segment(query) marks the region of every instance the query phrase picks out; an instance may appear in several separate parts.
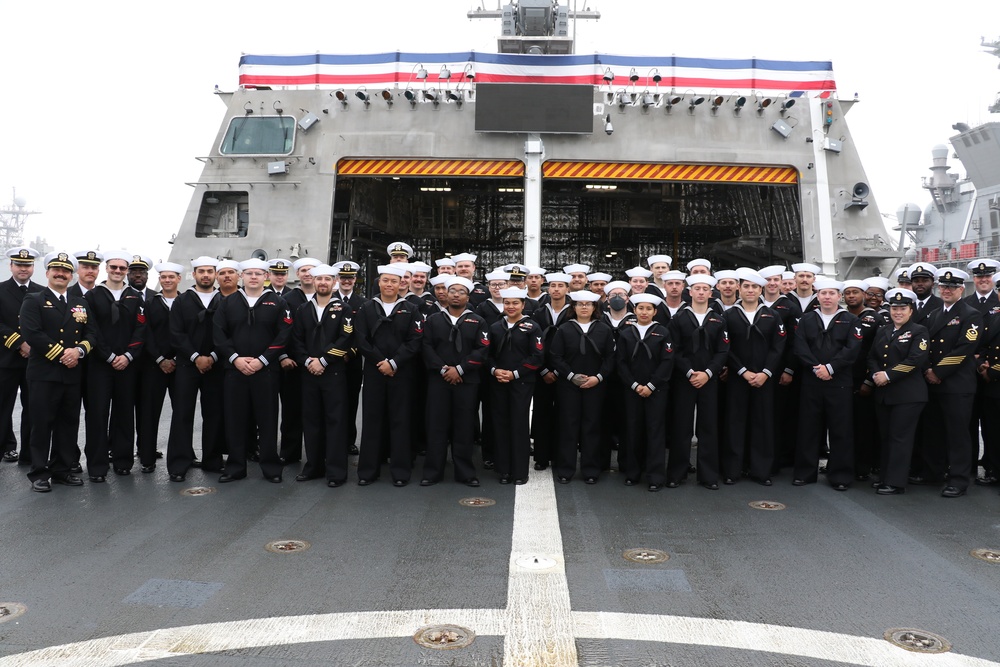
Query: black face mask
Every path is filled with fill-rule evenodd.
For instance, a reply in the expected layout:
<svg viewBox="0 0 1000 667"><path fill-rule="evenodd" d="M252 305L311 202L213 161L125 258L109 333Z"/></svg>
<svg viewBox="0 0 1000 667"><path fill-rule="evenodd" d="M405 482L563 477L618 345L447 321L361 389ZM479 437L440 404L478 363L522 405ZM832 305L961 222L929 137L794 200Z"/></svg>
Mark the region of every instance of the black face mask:
<svg viewBox="0 0 1000 667"><path fill-rule="evenodd" d="M626 305L626 300L621 296L617 295L609 298L609 304L612 310L618 311L624 309Z"/></svg>

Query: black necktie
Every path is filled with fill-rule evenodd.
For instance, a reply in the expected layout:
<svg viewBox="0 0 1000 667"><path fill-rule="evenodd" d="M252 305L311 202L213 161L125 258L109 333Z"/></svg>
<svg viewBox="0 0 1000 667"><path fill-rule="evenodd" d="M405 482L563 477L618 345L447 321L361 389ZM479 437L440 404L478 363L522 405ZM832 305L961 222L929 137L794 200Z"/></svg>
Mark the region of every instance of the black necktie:
<svg viewBox="0 0 1000 667"><path fill-rule="evenodd" d="M60 303L64 305L66 304L66 300L65 295L60 294L59 299Z"/></svg>
<svg viewBox="0 0 1000 667"><path fill-rule="evenodd" d="M26 294L28 290L27 285L19 285L20 289L23 294Z"/></svg>
<svg viewBox="0 0 1000 667"><path fill-rule="evenodd" d="M980 296L980 302L981 304L985 304L987 300L987 297L983 296Z"/></svg>

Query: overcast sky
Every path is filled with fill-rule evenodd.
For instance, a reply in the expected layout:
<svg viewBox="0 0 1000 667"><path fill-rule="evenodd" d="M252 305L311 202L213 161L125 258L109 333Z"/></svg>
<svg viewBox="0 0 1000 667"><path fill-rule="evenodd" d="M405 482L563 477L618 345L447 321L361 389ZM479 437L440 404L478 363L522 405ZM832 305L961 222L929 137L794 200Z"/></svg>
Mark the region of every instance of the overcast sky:
<svg viewBox="0 0 1000 667"><path fill-rule="evenodd" d="M479 4L468 0L284 3L255 0L224 2L179 0L158 4L94 0L88 3L0 2L0 77L4 90L0 111L0 205L9 205L13 186L40 215L29 217L25 235L29 244L39 235L56 247L75 251L97 241L102 249L123 248L164 260L193 193L184 183L199 180L202 164L193 158L209 154L225 110L212 91L216 84L226 91L237 87L240 53L373 53L389 51L495 51L498 21L466 19L466 12ZM1000 90L999 60L984 53L979 40L1000 38L1000 1L968 0L958 3L882 3L857 1L794 3L734 1L592 0L587 6L602 13L601 21L579 21L576 52L832 61L841 98L861 97L847 118L881 212L893 214L904 202L929 203L919 179L928 174L931 148L955 134L951 127L958 120L972 125L990 120L987 108ZM485 0L487 8L495 8L498 0Z"/></svg>

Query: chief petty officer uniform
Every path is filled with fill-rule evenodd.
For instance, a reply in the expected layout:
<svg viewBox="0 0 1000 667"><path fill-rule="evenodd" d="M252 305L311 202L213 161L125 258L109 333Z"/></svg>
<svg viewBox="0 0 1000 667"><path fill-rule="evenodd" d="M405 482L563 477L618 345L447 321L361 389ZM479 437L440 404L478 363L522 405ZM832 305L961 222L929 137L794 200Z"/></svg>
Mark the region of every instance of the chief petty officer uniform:
<svg viewBox="0 0 1000 667"><path fill-rule="evenodd" d="M861 348L863 334L857 318L841 308L826 323L818 309L802 315L795 333L794 350L799 363L801 382L798 443L796 449L793 484L802 485L817 482L820 445L829 439L829 456L827 466L827 480L837 490L845 490L854 479L852 386L853 382L852 367ZM819 379L813 369L819 365L825 366L831 377L828 381Z"/></svg>
<svg viewBox="0 0 1000 667"><path fill-rule="evenodd" d="M568 321L555 332L550 353L551 364L558 377L556 385L559 425L558 437L553 466L554 471L560 482L569 481L576 471L578 448L580 455L580 472L588 484L596 482L601 470L601 419L607 385L615 367L614 334L609 325L599 319L599 315L595 307L594 319L586 325L586 330L575 318ZM597 377L598 385L584 390L573 381L576 375Z"/></svg>
<svg viewBox="0 0 1000 667"><path fill-rule="evenodd" d="M409 393L412 389L414 374L419 372L417 356L420 350L423 327L422 317L413 304L398 297L387 316L380 298L375 297L364 304L358 312L355 324L355 346L365 358L364 369L362 411L362 445L358 462L359 485L371 484L379 477L381 446L386 429L388 434L391 475L396 486L405 486L411 477L411 402ZM377 367L378 361L389 361L396 373L391 377L382 374Z"/></svg>
<svg viewBox="0 0 1000 667"><path fill-rule="evenodd" d="M174 396L166 459L168 472L172 481L184 481L184 477L196 458L193 446L195 408L199 395L202 419L201 466L205 471L222 472L225 448L223 391L225 372L223 364L215 350L214 337L214 318L223 297L217 290L203 294L192 288L178 296L170 311L169 324L177 364ZM212 361L212 366L203 372L195 364L199 358ZM195 261L201 266L215 266L215 260L205 257Z"/></svg>
<svg viewBox="0 0 1000 667"><path fill-rule="evenodd" d="M159 421L165 397L169 395L172 411L175 400L175 387L176 369L170 373L162 372L163 361L177 361L169 325L169 316L176 298L169 301L160 293L156 293L147 299L144 312L146 318L147 332L142 358L146 367L143 377L144 386L139 399L139 422L144 426L138 430L138 449L142 472L151 473L155 468ZM184 270L177 265L178 275Z"/></svg>
<svg viewBox="0 0 1000 667"><path fill-rule="evenodd" d="M482 374L490 346L489 327L482 317L467 310L455 320L446 310L430 315L425 323L422 345L427 381L427 449L421 484L425 485L440 482L443 477L450 433L455 481L478 486L476 471L472 458L477 404ZM448 367L454 367L461 376L462 382L452 385L442 377Z"/></svg>
<svg viewBox="0 0 1000 667"><path fill-rule="evenodd" d="M9 462L18 461L17 440L13 436L13 410L19 389L21 394L21 406L20 431L21 445L20 462L29 463L31 423L29 404L30 393L26 376L28 360L20 354L20 346L25 342L19 330L19 312L25 296L42 291L42 287L29 279L25 285L21 285L12 277L0 284L0 341L4 345L0 350L0 438L7 439L3 460ZM7 255L13 264L33 265L38 254L34 249L21 247L8 250Z"/></svg>
<svg viewBox="0 0 1000 667"><path fill-rule="evenodd" d="M655 321L643 329L633 320L629 325L620 328L616 348L616 364L617 376L624 392L624 411L625 421L620 451L624 448L625 454L618 467L625 473L625 485L637 484L645 472L651 491L659 491L666 481L666 455L668 400L670 379L674 366L674 348L668 328ZM636 391L642 385L652 391L648 397L642 397ZM632 297L659 299L650 293Z"/></svg>
<svg viewBox="0 0 1000 667"><path fill-rule="evenodd" d="M997 464L1000 460L1000 305L988 311L984 323L985 333L981 336L983 343L980 349L980 375L982 379L984 430L983 428L984 450L984 457L988 465L991 465L981 483L990 484L995 483Z"/></svg>
<svg viewBox="0 0 1000 667"><path fill-rule="evenodd" d="M302 420L304 429L306 461L296 481L325 477L329 486L340 486L347 480L348 470L347 386L346 359L351 350L354 330L353 312L334 295L325 307L320 307L313 299L299 307L293 318L291 355L301 369L302 397ZM323 373L315 376L308 368L309 363L323 366ZM332 269L316 268L317 271L328 270L332 276Z"/></svg>
<svg viewBox="0 0 1000 667"><path fill-rule="evenodd" d="M86 294L90 321L95 330L95 351L87 366L88 407L86 413L86 441L85 450L88 474L93 481L103 481L109 470L109 449L113 459L110 463L118 475L128 475L134 463L135 411L139 367L136 362L141 354L146 335L145 315L142 311L142 300L139 291L127 286L117 298L103 283ZM111 364L118 355L130 360L123 370L115 370Z"/></svg>
<svg viewBox="0 0 1000 667"><path fill-rule="evenodd" d="M977 470L980 457L980 431L984 445L982 461L984 468L984 478L975 480L977 484L990 485L997 483L993 465L985 448L985 443L992 438L988 431L992 422L986 414L986 381L982 375L977 372L977 388L970 425L970 448L973 458L973 472ZM991 311L1000 310L1000 300L994 287L987 295L980 294L976 288L962 300L974 308L983 316L985 325ZM990 285L995 285L992 279L1000 267L1000 262L990 259L980 259L969 263L966 269L976 277L990 277ZM982 363L982 354L985 338L980 336L981 344L976 356L980 357L978 364Z"/></svg>
<svg viewBox="0 0 1000 667"><path fill-rule="evenodd" d="M516 323L511 325L506 318L495 323L490 330L491 343L489 352L491 401L493 416L496 467L501 483L527 483L530 452L529 409L538 370L545 359L544 336L541 326L531 318L523 317ZM495 373L498 369L512 371L515 375L513 381L506 383L497 382Z"/></svg>
<svg viewBox="0 0 1000 667"><path fill-rule="evenodd" d="M869 383L873 384L874 375L885 372L889 384L874 387L874 400L881 438L880 466L881 474L877 492L882 495L902 494L908 477L919 417L928 400L927 384L922 377L928 362L929 333L926 328L911 321L898 328L891 321L877 330L868 358ZM916 297L911 291L895 289L886 294L890 305L912 305Z"/></svg>
<svg viewBox="0 0 1000 667"><path fill-rule="evenodd" d="M363 378L363 366L362 357L353 350L345 359L348 397L348 404L346 417L348 433L348 448L349 454L356 455L359 451L357 447L357 415ZM339 290L335 294L343 303L351 309L351 318L356 321L358 312L366 300L355 287L348 295ZM333 266L338 269L338 278L356 278L359 265L349 261L343 261Z"/></svg>
<svg viewBox="0 0 1000 667"><path fill-rule="evenodd" d="M83 370L79 364L70 369L60 362L65 349L78 348L85 355L93 350L94 334L89 325L88 305L83 297L61 295L46 287L25 297L20 312L20 329L31 350L27 366L27 376L30 387L29 410L33 419L30 446L31 468L28 477L32 482L32 489L48 491L48 480L53 477L57 482L76 486L82 484L79 478L70 474L70 470L77 460L78 449L77 442L80 414L80 392ZM67 253L52 253L46 259L47 268L58 267L74 271L73 261Z"/></svg>
<svg viewBox="0 0 1000 667"><path fill-rule="evenodd" d="M783 358L787 335L784 323L776 312L760 303L752 314L746 312L738 301L735 307L728 309L723 316L729 336L728 377L725 390L728 394L727 412L724 418L728 421L729 441L723 444L722 476L731 482L737 480L742 472L745 459L749 464L750 479L765 484L769 483L775 457L774 399L776 386L784 367ZM742 376L748 372L767 374L768 378L761 387L752 387Z"/></svg>
<svg viewBox="0 0 1000 667"><path fill-rule="evenodd" d="M976 363L975 354L979 347L984 322L978 311L960 300L946 311L943 305L926 320L930 340L929 349L929 371L933 371L941 383L929 385L930 400L925 411L926 437L922 440L920 468L917 477L930 482L947 479L946 486L942 493L946 498L964 495L972 476L973 460L968 440L968 431L976 388ZM964 284L965 272L943 268L938 275L938 284Z"/></svg>
<svg viewBox="0 0 1000 667"><path fill-rule="evenodd" d="M674 346L675 366L671 381L672 427L671 443L667 471L667 485L673 487L681 482L689 469L692 437L695 433L695 409L697 408L697 435L698 439L697 472L699 483L710 489L717 489L720 475L718 429L718 378L724 368L729 352L729 340L724 319L712 310L708 311L700 323L690 306L686 306L671 318L669 325L670 336ZM710 379L704 386L695 389L688 380L694 372L706 372Z"/></svg>
<svg viewBox="0 0 1000 667"><path fill-rule="evenodd" d="M281 482L282 466L277 449L278 377L280 357L285 354L292 323L284 298L271 291L264 291L252 306L242 288L221 301L213 319L215 351L225 364L224 391L224 422L229 455L221 482L245 478L247 474L247 445L253 441L248 422L248 411L252 411L257 428L257 440L260 450L260 468L266 480L274 482ZM245 375L232 365L238 357L257 358L264 367L251 375Z"/></svg>

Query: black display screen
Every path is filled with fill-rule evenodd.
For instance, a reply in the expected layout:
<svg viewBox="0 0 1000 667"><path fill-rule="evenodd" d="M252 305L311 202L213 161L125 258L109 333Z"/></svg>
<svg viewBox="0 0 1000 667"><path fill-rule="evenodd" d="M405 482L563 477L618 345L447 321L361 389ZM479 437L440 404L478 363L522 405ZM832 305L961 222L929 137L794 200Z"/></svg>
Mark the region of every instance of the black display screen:
<svg viewBox="0 0 1000 667"><path fill-rule="evenodd" d="M594 125L594 86L588 85L524 84L497 84L477 83L476 87L475 128L476 132L592 134Z"/></svg>

